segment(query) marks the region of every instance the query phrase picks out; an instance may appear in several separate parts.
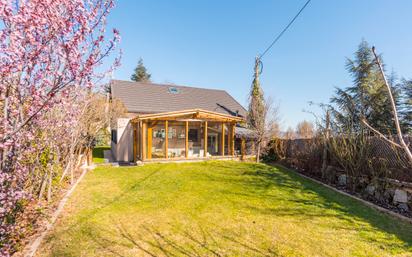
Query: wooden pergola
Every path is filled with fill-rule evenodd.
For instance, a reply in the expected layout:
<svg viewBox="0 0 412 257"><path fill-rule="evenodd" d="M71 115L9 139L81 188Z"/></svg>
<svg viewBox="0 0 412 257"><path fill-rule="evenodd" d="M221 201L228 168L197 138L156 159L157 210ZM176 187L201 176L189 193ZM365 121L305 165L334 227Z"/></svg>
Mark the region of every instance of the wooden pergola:
<svg viewBox="0 0 412 257"><path fill-rule="evenodd" d="M140 160L144 161L152 159L152 128L160 122L164 125L165 136L164 149L165 157L162 159L171 159L168 154L169 142L168 136L169 122L174 121L184 122L185 126L185 153L184 157L173 157L173 159L190 159L189 154L189 126L191 122L200 123L203 129L203 155L195 158L204 158L208 157L208 122L221 123L220 150L220 155L214 157L221 157L225 156L225 127L228 127L228 143L228 152L229 156L235 156L235 145L234 141L236 124L245 120L241 117L234 116L198 109L190 109L192 110L187 110L167 112L151 114L142 114L135 117L130 121L133 127L133 156L134 161Z"/></svg>

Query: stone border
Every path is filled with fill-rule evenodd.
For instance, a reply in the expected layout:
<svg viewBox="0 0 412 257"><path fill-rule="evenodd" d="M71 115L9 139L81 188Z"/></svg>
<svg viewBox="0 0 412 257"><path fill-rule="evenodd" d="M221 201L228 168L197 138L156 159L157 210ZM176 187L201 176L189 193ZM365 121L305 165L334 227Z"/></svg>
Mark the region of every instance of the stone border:
<svg viewBox="0 0 412 257"><path fill-rule="evenodd" d="M326 187L334 191L349 197L358 201L381 212L392 216L401 220L409 223L412 224L412 219L382 207L374 204L374 203L365 200L338 189L334 187L324 183L320 181L305 175L293 169L288 168L280 164L275 164L273 165L279 166L288 170L298 175L311 181Z"/></svg>
<svg viewBox="0 0 412 257"><path fill-rule="evenodd" d="M43 240L49 232L54 226L55 223L57 219L60 215L63 210L66 203L71 195L74 191L77 186L89 170L93 170L96 166L88 166L86 167L82 167L83 171L82 173L75 183L70 189L64 196L60 202L56 210L53 214L50 221L46 224L46 229L42 232L28 245L23 253L25 257L34 257Z"/></svg>

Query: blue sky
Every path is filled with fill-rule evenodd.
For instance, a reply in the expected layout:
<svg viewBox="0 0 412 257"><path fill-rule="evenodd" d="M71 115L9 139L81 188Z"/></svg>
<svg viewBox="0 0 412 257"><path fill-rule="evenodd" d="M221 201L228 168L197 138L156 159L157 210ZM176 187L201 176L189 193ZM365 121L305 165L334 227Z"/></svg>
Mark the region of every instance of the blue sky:
<svg viewBox="0 0 412 257"><path fill-rule="evenodd" d="M172 0L119 0L109 19L109 27L114 27L120 30L122 38L121 47L123 52L122 65L114 74L114 78L128 80L139 58L142 57L147 68L152 75L153 82L222 89L227 91L246 107L248 94L252 80L254 57L263 51L296 13L306 0L270 1L236 0ZM327 102L336 87L343 87L350 84L351 80L345 69L345 59L352 56L362 38L376 46L378 51L382 53L388 70L393 70L401 77L412 78L412 1L408 0L361 0L330 1L326 0L313 0L290 29L263 59L264 69L261 79L264 93L279 102L283 128L293 127L301 120L312 120L313 116L302 110L318 111L308 105L308 101Z"/></svg>

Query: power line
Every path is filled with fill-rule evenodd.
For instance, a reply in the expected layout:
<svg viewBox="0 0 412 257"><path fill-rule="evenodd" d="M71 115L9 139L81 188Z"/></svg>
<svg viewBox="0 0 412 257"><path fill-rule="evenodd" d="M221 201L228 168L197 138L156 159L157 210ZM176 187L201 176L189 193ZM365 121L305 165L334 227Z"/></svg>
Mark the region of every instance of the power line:
<svg viewBox="0 0 412 257"><path fill-rule="evenodd" d="M282 36L294 22L297 18L303 11L306 7L311 1L312 0L308 0L294 17L288 24L275 39L269 46L259 57L261 59L272 47Z"/></svg>

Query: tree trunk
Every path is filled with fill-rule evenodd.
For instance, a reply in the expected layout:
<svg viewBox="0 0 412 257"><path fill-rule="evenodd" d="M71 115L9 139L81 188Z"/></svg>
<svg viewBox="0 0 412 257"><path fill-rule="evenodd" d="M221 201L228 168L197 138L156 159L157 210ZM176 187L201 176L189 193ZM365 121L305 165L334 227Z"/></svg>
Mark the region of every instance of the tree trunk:
<svg viewBox="0 0 412 257"><path fill-rule="evenodd" d="M388 82L386 77L381 63L375 51L375 49L373 46L372 51L373 53L381 74L384 80L389 97L391 103L393 116L395 124L401 147L404 149L406 155L409 160L410 164L412 164L412 153L409 148L409 147L404 140L400 125L398 114L395 101L392 92L392 90ZM393 140L389 140L392 141L393 143ZM386 138L385 135L384 138Z"/></svg>
<svg viewBox="0 0 412 257"><path fill-rule="evenodd" d="M3 114L4 118L3 129L6 129L8 125L8 112L9 114L8 108L9 106L8 101L9 87L7 87L7 89L5 93L5 97L3 107ZM10 148L7 146L3 148L2 147L1 156L0 169L2 170L4 169L4 165L6 161L7 157L7 153L8 153L7 149Z"/></svg>
<svg viewBox="0 0 412 257"><path fill-rule="evenodd" d="M52 174L53 176L52 170L50 170L49 175L48 188L47 197L47 201L49 202L51 201L52 187Z"/></svg>
<svg viewBox="0 0 412 257"><path fill-rule="evenodd" d="M40 190L38 198L40 201L43 197L43 196L47 183L47 181L48 175L47 170L43 177Z"/></svg>
<svg viewBox="0 0 412 257"><path fill-rule="evenodd" d="M256 163L259 163L260 162L260 158L261 144L259 141L257 145L256 158Z"/></svg>
<svg viewBox="0 0 412 257"><path fill-rule="evenodd" d="M327 162L328 152L329 134L329 128L330 120L329 109L326 113L326 122L325 131L323 148L322 161L322 169L321 167L322 178L325 178L326 176Z"/></svg>

